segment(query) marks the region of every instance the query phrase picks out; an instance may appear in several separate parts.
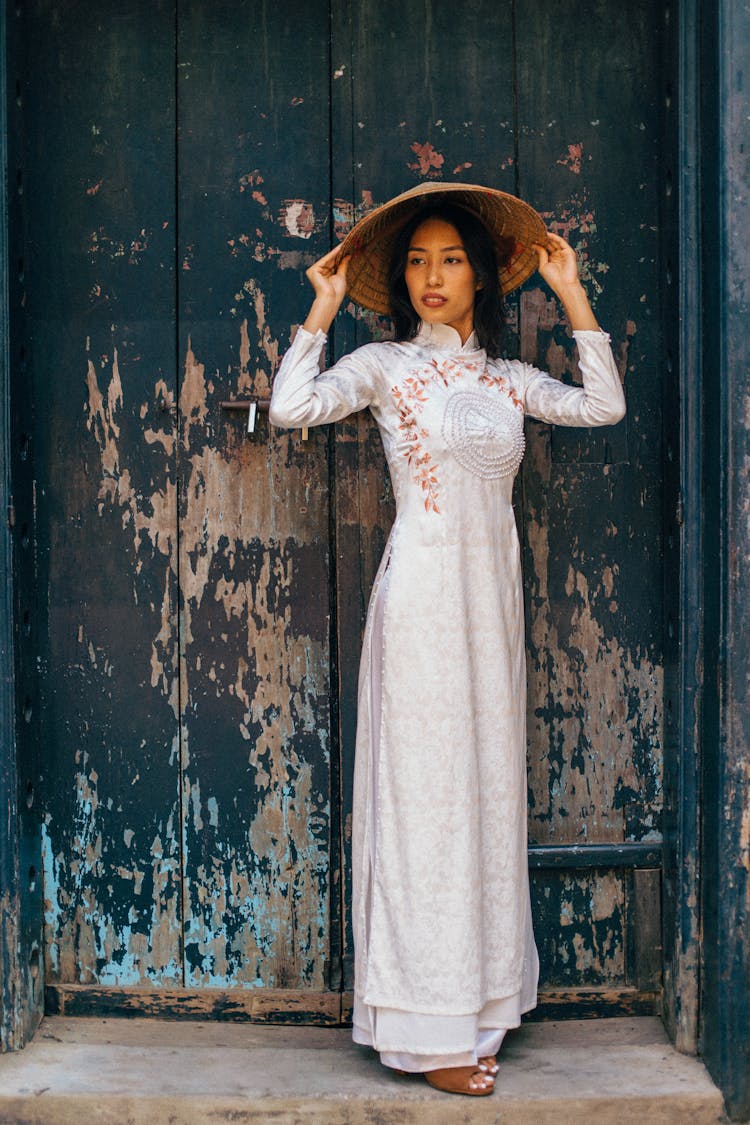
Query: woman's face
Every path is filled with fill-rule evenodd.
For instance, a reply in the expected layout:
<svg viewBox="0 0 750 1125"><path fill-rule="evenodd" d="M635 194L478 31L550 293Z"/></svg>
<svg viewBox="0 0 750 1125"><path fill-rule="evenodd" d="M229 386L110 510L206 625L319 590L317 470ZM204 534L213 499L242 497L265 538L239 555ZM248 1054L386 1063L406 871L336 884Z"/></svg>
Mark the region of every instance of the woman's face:
<svg viewBox="0 0 750 1125"><path fill-rule="evenodd" d="M438 218L430 218L417 227L410 241L404 278L411 303L420 318L425 322L446 324L458 331L464 343L473 329L475 293L481 286L471 265L458 230L450 223Z"/></svg>

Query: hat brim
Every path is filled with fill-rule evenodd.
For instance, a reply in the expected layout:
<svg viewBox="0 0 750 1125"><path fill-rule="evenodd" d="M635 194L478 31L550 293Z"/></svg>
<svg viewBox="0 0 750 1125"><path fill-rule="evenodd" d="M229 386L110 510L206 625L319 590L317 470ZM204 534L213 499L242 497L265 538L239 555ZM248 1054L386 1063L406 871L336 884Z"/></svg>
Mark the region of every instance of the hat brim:
<svg viewBox="0 0 750 1125"><path fill-rule="evenodd" d="M453 203L473 211L483 223L494 242L500 263L499 282L504 295L522 284L538 268L538 256L532 244L546 242L546 227L540 215L529 205L515 196L485 186L460 183L449 184L432 182L422 184L396 197L367 214L352 228L341 244L335 263L350 255L347 276L347 293L357 303L380 314L391 315L388 288L388 273L395 240L402 228L421 211L442 201Z"/></svg>

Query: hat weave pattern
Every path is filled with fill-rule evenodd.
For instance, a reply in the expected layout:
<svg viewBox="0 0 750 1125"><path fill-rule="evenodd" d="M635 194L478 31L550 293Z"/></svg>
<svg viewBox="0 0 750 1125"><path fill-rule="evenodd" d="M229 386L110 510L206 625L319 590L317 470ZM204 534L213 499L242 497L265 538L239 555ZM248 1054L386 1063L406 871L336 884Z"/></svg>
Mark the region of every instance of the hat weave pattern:
<svg viewBox="0 0 750 1125"><path fill-rule="evenodd" d="M458 183L448 184L431 181L417 186L371 211L354 226L342 242L335 263L350 254L347 276L347 293L357 303L380 314L389 315L388 274L394 243L399 232L419 212L442 202L456 204L474 212L484 225L494 242L501 266L499 270L499 282L504 296L520 285L538 268L538 256L532 244L546 242L546 228L540 215L528 204L516 197L498 190L478 185Z"/></svg>

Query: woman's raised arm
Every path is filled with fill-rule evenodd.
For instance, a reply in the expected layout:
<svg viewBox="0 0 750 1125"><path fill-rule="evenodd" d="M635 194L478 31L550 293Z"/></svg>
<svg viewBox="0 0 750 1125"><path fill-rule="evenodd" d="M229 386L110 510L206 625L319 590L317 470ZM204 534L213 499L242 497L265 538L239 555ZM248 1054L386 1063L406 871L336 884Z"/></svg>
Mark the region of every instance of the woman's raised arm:
<svg viewBox="0 0 750 1125"><path fill-rule="evenodd" d="M303 327L313 335L319 330L327 333L343 301L346 291L346 281L349 257L344 257L335 269L334 262L339 250L335 247L306 270L306 276L314 290L314 299Z"/></svg>
<svg viewBox="0 0 750 1125"><path fill-rule="evenodd" d="M313 426L337 421L374 403L377 396L376 388L379 372L370 350L366 347L344 357L330 370L320 373L320 360L326 341L326 335L345 296L348 258L344 258L335 270L332 264L339 250L335 248L307 269L306 275L316 294L308 315L283 359L274 379L269 415L272 425L288 428Z"/></svg>
<svg viewBox="0 0 750 1125"><path fill-rule="evenodd" d="M607 334L600 329L578 274L577 256L572 247L559 235L548 232L547 245L535 244L539 259L539 272L563 304L579 350L579 368L583 377L583 387L570 386L531 366L525 368L524 404L526 412L537 419L553 424L573 426L595 426L616 424L624 415L626 410L624 393Z"/></svg>

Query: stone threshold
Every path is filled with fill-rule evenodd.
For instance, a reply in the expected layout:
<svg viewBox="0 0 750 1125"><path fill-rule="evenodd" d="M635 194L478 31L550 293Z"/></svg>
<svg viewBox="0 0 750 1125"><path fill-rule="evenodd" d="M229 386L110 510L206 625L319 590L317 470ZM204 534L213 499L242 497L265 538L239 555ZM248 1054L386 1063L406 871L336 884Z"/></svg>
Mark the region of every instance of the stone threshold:
<svg viewBox="0 0 750 1125"><path fill-rule="evenodd" d="M500 1055L501 1068L494 1094L485 1098L456 1097L433 1090L420 1077L401 1077L382 1068L374 1052L353 1045L349 1031L341 1029L136 1019L46 1017L32 1043L24 1051L0 1057L0 1124L5 1125L213 1125L255 1123L282 1125L455 1125L467 1122L519 1125L706 1125L725 1121L721 1096L700 1060L675 1052L657 1018L635 1017L526 1024L508 1035Z"/></svg>

